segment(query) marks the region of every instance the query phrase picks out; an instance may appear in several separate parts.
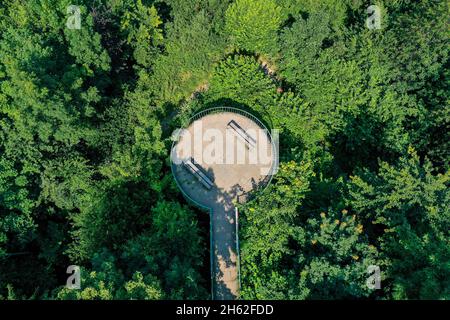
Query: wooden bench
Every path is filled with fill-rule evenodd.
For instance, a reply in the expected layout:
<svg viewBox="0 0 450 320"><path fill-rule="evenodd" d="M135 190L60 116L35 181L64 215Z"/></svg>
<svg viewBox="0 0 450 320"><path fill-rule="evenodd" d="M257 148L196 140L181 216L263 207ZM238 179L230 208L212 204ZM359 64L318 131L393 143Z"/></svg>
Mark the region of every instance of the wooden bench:
<svg viewBox="0 0 450 320"><path fill-rule="evenodd" d="M183 161L183 163L184 167L188 169L188 171L192 173L206 189L210 190L214 185L214 184L211 180L202 170L199 166L199 165L195 163L194 159L191 157Z"/></svg>
<svg viewBox="0 0 450 320"><path fill-rule="evenodd" d="M252 147L252 148L256 147L256 140L247 133L236 121L232 120L228 123L227 127L229 127L234 130L234 131L237 135L239 137L245 142L247 147Z"/></svg>

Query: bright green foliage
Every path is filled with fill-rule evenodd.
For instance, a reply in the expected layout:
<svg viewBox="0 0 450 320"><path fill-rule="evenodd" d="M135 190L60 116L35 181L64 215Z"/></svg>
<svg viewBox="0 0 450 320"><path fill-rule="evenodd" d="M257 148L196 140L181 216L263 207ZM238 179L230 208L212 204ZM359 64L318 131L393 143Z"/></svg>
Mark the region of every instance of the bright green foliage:
<svg viewBox="0 0 450 320"><path fill-rule="evenodd" d="M67 210L74 210L83 200L81 195L89 188L89 169L79 175L78 170L86 168L89 157L80 150L92 148L93 126L106 79L105 73L109 70L109 58L100 43L100 38L92 29L92 19L85 19L85 28L76 34L65 28L65 7L64 2L53 8L48 1L9 1L1 4L2 20L0 27L0 180L0 236L2 244L1 252L6 253L6 259L1 261L0 291L4 294L9 283L19 297L38 295L55 285L55 265L64 261L60 258L64 246L63 242L67 243Z"/></svg>
<svg viewBox="0 0 450 320"><path fill-rule="evenodd" d="M276 260L280 259L282 255L288 251L286 246L290 237L294 235L294 228L289 224L295 216L297 208L301 205L300 199L304 198L304 194L308 191L309 183L308 178L312 175L310 163L304 163L298 164L294 162L290 162L282 165L277 175L273 186L270 187L257 199L255 204L249 204L245 209L246 214L245 219L242 223L244 230L243 238L246 239L243 249L244 253L248 250L249 254L243 253L244 261L247 259L253 260L253 255L259 254L263 260L272 263L272 260ZM263 228L265 224L270 224L272 228Z"/></svg>
<svg viewBox="0 0 450 320"><path fill-rule="evenodd" d="M370 265L381 265L377 257L377 248L367 242L367 236L363 233L364 227L355 219L355 215L350 216L345 208L340 214L332 210L327 213L322 212L319 217L310 217L305 226L305 236L302 243L301 253L301 270L295 297L301 299L327 299L331 297L339 299L350 298L357 298L369 296L373 291L366 284L369 275L367 270Z"/></svg>
<svg viewBox="0 0 450 320"><path fill-rule="evenodd" d="M140 272L136 272L133 276L133 279L129 281L125 284L125 288L126 292L120 299L128 299L151 300L158 300L163 298L163 295L159 286L157 279L151 275L144 277Z"/></svg>
<svg viewBox="0 0 450 320"><path fill-rule="evenodd" d="M77 241L72 245L69 252L71 258L75 261L86 261L103 247L113 250L117 250L123 240L128 239L136 235L143 226L149 223L151 217L147 214L143 216L142 211L145 206L146 202L151 201L150 190L145 190L143 183L131 182L112 186L95 194L90 195L91 203L78 214L73 216L75 230L74 228L73 235Z"/></svg>
<svg viewBox="0 0 450 320"><path fill-rule="evenodd" d="M202 0L202 6L198 5L194 2L188 1L178 2L180 1L169 2L174 9L173 21L167 23L167 40L165 46L164 54L159 55L155 63L154 78L155 94L164 101L176 103L188 97L195 91L202 87L207 81L214 64L223 54L225 43L222 33L222 21L226 5L226 1L210 1Z"/></svg>
<svg viewBox="0 0 450 320"><path fill-rule="evenodd" d="M310 163L300 163L290 162L282 164L273 184L259 196L255 203L250 203L240 210L241 220L241 230L240 237L242 242L241 257L242 278L245 285L242 292L242 297L250 299L254 298L263 299L285 298L288 289L284 284L287 279L283 275L284 271L279 269L281 263L286 257L296 253L289 245L291 241L299 236L299 229L293 224L298 208L301 204L300 200L304 198L305 193L309 190L309 178L312 174ZM268 286L272 290L267 290L264 286ZM268 224L271 228L265 228Z"/></svg>
<svg viewBox="0 0 450 320"><path fill-rule="evenodd" d="M351 40L339 39L338 34L332 32L331 17L327 12L312 13L307 19L300 18L289 28L285 30L281 38L284 55L282 59L281 73L296 86L299 92L310 105L315 118L326 124L328 130L326 134L339 151L337 158L344 158L358 150L358 153L350 157L342 166L347 170L367 163L376 167L376 162L369 160L375 151L385 159L404 151L411 140L417 133L411 131L410 127L404 125L405 121L416 122L424 118L426 111L422 103L414 101L404 93L401 83L393 85L392 81L397 71L392 59L386 57L387 53L382 43L385 39L370 33L363 33L357 36L350 35Z"/></svg>
<svg viewBox="0 0 450 320"><path fill-rule="evenodd" d="M145 67L149 67L157 52L155 47L162 43L163 38L160 26L162 22L158 15L157 11L154 6L150 7L147 7L143 5L141 0L138 0L136 4L131 11L126 10L121 22L121 30L127 32L127 41L134 49L134 57L137 63Z"/></svg>
<svg viewBox="0 0 450 320"><path fill-rule="evenodd" d="M295 7L281 0L282 8L297 17L283 32L280 38L282 56L279 67L281 76L289 82L292 92L280 94L268 108L275 127L281 127L282 159L311 159L319 174L310 181L310 192L305 194L299 216L283 228L288 235L297 222L304 240L315 241L314 246L338 250L325 250L318 253L297 247L298 251L304 252L301 281L295 289L286 271L295 269L286 261L266 269L256 258L246 259L243 268L244 297L265 299L351 297L382 296L396 299L419 298L447 298L449 292L447 279L449 258L448 249L448 177L442 159L448 159L447 143L443 139L447 122L445 118L448 96L445 92L447 71L442 63L448 60L448 48L442 47L445 42L443 2L414 4L414 9L425 13L422 20L404 13L399 2L383 23L388 30L384 37L363 30L358 34L345 30L345 18L336 20L335 13L345 17L345 6L334 12L326 9L318 2L305 2L308 15L295 15ZM358 214L356 221L363 226L362 233L354 233L351 228L341 236L332 230L316 229L321 220L304 217L310 212L321 210L343 222L338 212L344 209ZM371 172L378 169L378 157L396 163L399 155L405 152L409 144L428 140L426 131L437 140L422 151L433 156L439 166L433 171L428 163L422 169L415 155L411 161L401 157L401 164L393 167L383 162L378 178ZM383 277L382 290L372 292L365 286L366 268L371 263L380 265ZM355 167L367 167L364 180L354 180L351 185L352 201L342 201L347 178L341 172L353 173ZM423 51L413 63L397 58L397 47ZM353 250L357 253L347 266L337 262L341 251L349 253ZM242 255L255 244L250 237L242 240ZM405 35L412 29L417 29L423 40ZM407 79L402 77L404 65L416 68L408 73ZM396 219L394 233L391 223L383 222L388 217ZM332 234L337 241L326 242L327 234ZM244 233L253 229L252 225L243 224ZM422 83L423 79L430 79L431 84ZM262 223L254 230L264 230ZM409 51L404 57L416 56ZM375 213L381 220L375 224ZM439 22L431 27L432 19ZM361 188L355 192L354 184ZM331 217L327 225L333 226ZM358 10L356 3L351 10ZM418 215L419 211L430 212Z"/></svg>
<svg viewBox="0 0 450 320"><path fill-rule="evenodd" d="M450 299L449 268L449 91L448 1L378 0L382 15L380 31L366 28L367 2L360 0L138 0L79 0L81 30L66 28L70 0L5 0L0 2L0 299L207 299L209 290L208 216L187 204L176 187L168 165L172 131L188 121L194 112L213 106L231 106L245 109L258 117L271 129L279 129L280 170L265 191L258 191L256 200L240 206L240 228L243 299ZM75 264L82 266L82 290L64 289L67 266ZM380 291L367 288L368 265L379 265L382 277Z"/></svg>
<svg viewBox="0 0 450 320"><path fill-rule="evenodd" d="M304 101L301 97L292 92L288 92L276 96L269 106L267 110L273 120L273 126L279 130L280 137L282 145L287 145L291 148L283 148L280 152L282 157L293 156L297 155L300 150L310 153L316 152L319 144L324 142L327 131L326 126L314 115L312 106ZM311 157L312 162L318 160Z"/></svg>
<svg viewBox="0 0 450 320"><path fill-rule="evenodd" d="M199 230L194 220L192 212L176 203L161 201L152 210L152 226L149 231L127 242L125 246L124 256L129 262L129 272L140 270L154 274L161 274L161 285L166 293L166 297L172 299L196 299L205 297L205 292L202 286L202 280L197 269L201 264L204 244L198 236Z"/></svg>
<svg viewBox="0 0 450 320"><path fill-rule="evenodd" d="M353 178L350 191L350 202L360 216L364 216L367 222L378 226L377 230L383 231L378 236L386 257L391 257L388 268L388 276L391 283L393 293L395 298L429 299L448 298L450 283L445 275L450 271L449 266L450 257L449 236L450 213L448 209L450 205L450 198L448 190L449 178L448 173L444 174L433 175L430 163L427 159L422 166L414 150L410 149L408 157L402 157L396 166L391 166L386 163L382 163L378 175L368 173Z"/></svg>
<svg viewBox="0 0 450 320"><path fill-rule="evenodd" d="M139 70L150 66L159 52L154 50L162 41L161 21L155 8L125 0L117 5L96 3L96 14L90 14L92 2L80 3L82 28L78 31L66 28L66 11L69 1L62 0L52 4L48 1L8 1L0 5L0 31L0 216L0 296L7 296L44 298L52 296L52 290L62 284L58 278L70 264L81 263L86 275L86 290L78 295L68 291L66 297L85 299L102 298L161 298L166 296L159 285L166 267L151 275L145 270L122 270L124 265L138 264L131 261L117 262L124 252L127 242L138 236L153 232L150 208L163 198L163 188L171 188L168 178L164 178L163 165L166 151L158 112L162 109L153 103L154 91L148 73ZM173 281L167 287L167 297L203 296L204 290L198 270L202 262L202 252L198 249L191 259L184 259L174 253L170 255L183 265L170 264L173 268L186 269L191 274L189 287L173 276L163 276ZM106 249L110 252L114 273L122 275L119 281L99 264L91 261ZM192 215L186 215L183 235L199 246L202 241L196 228L190 228L196 220ZM136 78L133 70L122 66L136 63L140 64ZM117 31L113 38L106 25ZM121 87L121 81L136 79ZM115 60L112 64L109 53Z"/></svg>
<svg viewBox="0 0 450 320"><path fill-rule="evenodd" d="M63 160L61 164L57 161L53 161L48 164L44 164L44 171L42 174L41 189L42 187L41 197L42 201L49 201L54 203L56 207L63 209L70 210L83 207L89 199L85 194L91 190L91 177L92 171L86 163L86 160L81 158L80 159Z"/></svg>
<svg viewBox="0 0 450 320"><path fill-rule="evenodd" d="M295 17L302 13L307 13L308 15L312 15L324 13L330 17L330 27L338 34L342 33L346 28L346 21L349 15L356 9L365 10L363 0L327 0L323 1L307 0L276 0L277 4L282 8L283 15L287 20L290 15ZM362 18L366 17L361 14Z"/></svg>
<svg viewBox="0 0 450 320"><path fill-rule="evenodd" d="M352 298L369 296L371 292L366 285L367 266L377 264L377 249L369 243L363 231L363 226L345 209L340 213L332 210L326 215L324 211L319 215L304 217L301 203L308 198L309 182L313 177L310 164L298 164L291 162L282 165L273 186L261 195L256 202L245 207L242 229L242 268L243 280L246 285L242 293L244 298L253 299L303 299ZM271 228L264 228L268 224Z"/></svg>
<svg viewBox="0 0 450 320"><path fill-rule="evenodd" d="M65 287L57 292L57 298L67 300L109 300L113 299L118 288L119 283L123 281L123 277L117 269L115 265L115 260L111 255L104 251L103 253L94 257L94 265L95 271L89 271L88 269L82 268L80 271L81 286L80 290L69 289Z"/></svg>
<svg viewBox="0 0 450 320"><path fill-rule="evenodd" d="M225 32L229 35L231 43L235 48L263 54L271 54L277 52L277 44L276 42L278 29L282 21L281 14L281 9L274 0L259 1L257 0L237 0L227 9L226 16Z"/></svg>
<svg viewBox="0 0 450 320"><path fill-rule="evenodd" d="M80 284L80 290L76 290L65 288L58 289L56 295L57 299L68 300L97 300L128 299L155 300L163 298L163 293L161 290L158 279L151 275L144 276L141 272L137 271L133 275L127 282L120 271L116 268L116 262L112 256L106 252L101 253L103 254L98 255L93 259L93 263L95 270L91 271L87 269L82 268L80 274L81 283Z"/></svg>
<svg viewBox="0 0 450 320"><path fill-rule="evenodd" d="M223 99L229 99L241 104L251 106L254 110L261 111L267 106L273 103L273 98L276 93L276 88L273 82L265 74L259 63L253 57L237 55L228 58L220 63L215 69L214 73L210 81L210 88L206 94L207 100L212 101Z"/></svg>

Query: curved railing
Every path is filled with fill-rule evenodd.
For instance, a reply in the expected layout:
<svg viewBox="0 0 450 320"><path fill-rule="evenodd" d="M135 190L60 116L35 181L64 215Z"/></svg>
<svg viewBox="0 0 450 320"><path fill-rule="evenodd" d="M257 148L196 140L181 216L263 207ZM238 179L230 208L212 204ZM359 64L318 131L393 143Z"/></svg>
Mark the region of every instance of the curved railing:
<svg viewBox="0 0 450 320"><path fill-rule="evenodd" d="M188 126L197 120L207 115L219 113L228 112L239 114L251 119L261 128L264 129L269 140L272 145L272 167L269 173L266 177L272 177L278 163L278 159L277 155L278 153L276 149L276 145L270 132L267 128L259 119L249 112L235 107L226 107L220 106L222 107L215 107L203 110L197 113L191 117L187 125ZM172 150L175 144L179 141L174 141L172 145ZM266 185L270 182L271 178L267 181L266 179L262 180L267 182Z"/></svg>

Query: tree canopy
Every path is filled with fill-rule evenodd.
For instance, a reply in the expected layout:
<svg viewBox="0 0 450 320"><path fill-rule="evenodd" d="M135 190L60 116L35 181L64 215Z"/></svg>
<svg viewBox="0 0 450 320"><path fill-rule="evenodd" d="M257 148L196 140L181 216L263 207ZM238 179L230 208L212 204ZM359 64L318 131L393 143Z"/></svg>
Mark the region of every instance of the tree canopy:
<svg viewBox="0 0 450 320"><path fill-rule="evenodd" d="M241 299L450 299L449 98L448 2L443 0L415 1L375 0L381 12L381 29L367 29L367 2L360 0L137 0L77 0L78 11L68 11L70 0L5 0L0 5L0 299L208 299L210 290L209 216L187 202L177 188L170 171L171 133L199 110L215 106L232 106L249 111L280 134L280 169L267 189L258 191L254 200L240 206ZM81 290L73 290L66 287L68 265L81 266ZM368 266L378 266L381 271L381 289L367 287ZM69 28L66 21L79 11L81 28Z"/></svg>

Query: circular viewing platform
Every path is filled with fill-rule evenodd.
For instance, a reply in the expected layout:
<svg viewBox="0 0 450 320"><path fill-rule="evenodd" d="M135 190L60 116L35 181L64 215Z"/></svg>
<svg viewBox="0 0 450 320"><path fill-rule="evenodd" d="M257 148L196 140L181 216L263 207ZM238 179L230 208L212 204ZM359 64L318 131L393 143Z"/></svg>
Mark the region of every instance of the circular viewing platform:
<svg viewBox="0 0 450 320"><path fill-rule="evenodd" d="M256 117L240 109L221 107L206 110L195 115L192 119L188 127L178 132L171 151L172 171L176 182L185 197L196 205L209 210L210 216L212 299L234 299L238 297L240 284L239 275L238 214L235 206L236 202L245 202L251 192L268 184L276 167L276 148L270 133Z"/></svg>
<svg viewBox="0 0 450 320"><path fill-rule="evenodd" d="M174 176L180 189L193 202L204 207L211 208L219 203L230 203L234 200L242 202L251 191L264 186L269 182L275 164L274 157L274 146L270 133L260 121L250 114L242 110L231 108L216 108L206 110L194 116L189 126L181 131L172 149L172 159L177 158L178 162L172 161L172 168ZM203 185L201 177L197 177L187 168L182 161L193 159L199 170L214 183L210 189ZM249 136L248 142L244 134Z"/></svg>

